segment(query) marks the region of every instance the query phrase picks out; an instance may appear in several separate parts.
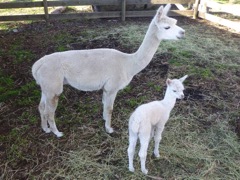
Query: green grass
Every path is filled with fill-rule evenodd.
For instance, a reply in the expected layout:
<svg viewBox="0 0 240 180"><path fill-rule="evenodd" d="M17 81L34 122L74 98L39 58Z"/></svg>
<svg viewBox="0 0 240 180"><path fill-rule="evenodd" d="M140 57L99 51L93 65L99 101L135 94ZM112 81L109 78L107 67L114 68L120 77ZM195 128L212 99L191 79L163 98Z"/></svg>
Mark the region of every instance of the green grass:
<svg viewBox="0 0 240 180"><path fill-rule="evenodd" d="M176 167L179 171L177 178L197 178L216 179L220 178L237 179L240 177L240 172L238 168L237 168L239 152L239 148L240 148L236 134L229 130L229 126L227 122L224 122L222 118L218 119L217 120L216 115L211 115L207 117L206 122L190 114L188 118L184 118L180 116L173 117L171 123L172 125L167 127L167 129L164 135L166 137L163 141L163 145L161 146L163 150L165 158L166 158L174 164L181 163L180 168ZM202 124L206 123L213 123L211 126ZM204 125L206 128L199 128ZM174 139L171 137L179 137ZM194 175L189 176L189 173Z"/></svg>
<svg viewBox="0 0 240 180"><path fill-rule="evenodd" d="M24 49L23 44L24 44L24 40L20 38L13 42L11 42L11 47L6 51L1 50L0 52L0 56L4 57L8 57L9 59L9 61L12 61L15 65L20 64L24 62L25 61L29 61L34 58L35 58L35 56L30 50Z"/></svg>
<svg viewBox="0 0 240 180"><path fill-rule="evenodd" d="M1 136L3 141L4 142L8 142L9 144L9 148L7 152L6 153L7 159L14 162L13 165L17 165L15 163L15 159L22 160L26 159L25 158L25 152L26 148L29 143L29 141L25 138L27 137L23 137L25 133L25 131L27 131L29 130L29 126L27 125L23 125L25 126L20 126L12 129L9 133L9 136L7 137Z"/></svg>
<svg viewBox="0 0 240 180"><path fill-rule="evenodd" d="M39 98L40 94L39 90L36 89L36 83L33 81L19 87L17 85L14 81L14 79L10 76L11 77L6 77L2 76L0 79L0 102L4 102L10 100L11 99L17 98L15 102L17 105L21 106L26 105L30 105L36 102Z"/></svg>
<svg viewBox="0 0 240 180"><path fill-rule="evenodd" d="M1 78L0 76L0 102L2 102L9 99L9 98L13 96L16 96L20 93L15 89L14 88L14 80L10 77L6 77L2 76Z"/></svg>
<svg viewBox="0 0 240 180"><path fill-rule="evenodd" d="M75 21L60 21L47 26L40 23L32 24L32 29L27 24L0 24L5 30L1 31L5 46L0 51L1 61L0 78L0 159L0 177L6 179L137 179L240 179L239 165L240 149L239 138L235 131L239 116L239 71L240 65L239 36L233 34L199 22L187 19L188 23L184 24L184 19L180 19L178 24L186 30L186 39L179 41L162 41L152 61L145 69L137 75L127 87L118 93L114 106L112 122L116 132L110 135L105 132L102 114L101 92L82 92L66 86L60 98L56 114L56 120L59 130L64 132L64 137L58 139L51 133L46 135L40 128L40 118L37 108L40 98L40 89L35 83L31 74L31 67L34 61L46 54L71 49L72 43L78 43L84 47L97 47L114 45L123 51L134 52L139 46L151 20L141 20L137 21L130 20L123 23L103 20ZM153 149L153 141L149 145L147 161L149 176L143 175L140 170L140 162L137 154L139 147L138 145L134 162L136 172L131 174L128 170L127 148L128 144L128 118L138 105L162 98L166 87L165 82L167 78L178 78L189 73L189 78L185 81L186 93L186 100L178 101L172 112L163 134L160 146L160 159L151 156ZM12 34L8 32L13 28L21 27L23 31L19 34ZM168 68L166 74L160 75L163 68ZM25 43L28 37L32 37L31 42ZM63 28L56 29L60 22Z"/></svg>
<svg viewBox="0 0 240 180"><path fill-rule="evenodd" d="M202 68L196 67L192 67L187 73L192 75L195 76L199 76L199 78L209 78L213 77L213 74L209 68Z"/></svg>

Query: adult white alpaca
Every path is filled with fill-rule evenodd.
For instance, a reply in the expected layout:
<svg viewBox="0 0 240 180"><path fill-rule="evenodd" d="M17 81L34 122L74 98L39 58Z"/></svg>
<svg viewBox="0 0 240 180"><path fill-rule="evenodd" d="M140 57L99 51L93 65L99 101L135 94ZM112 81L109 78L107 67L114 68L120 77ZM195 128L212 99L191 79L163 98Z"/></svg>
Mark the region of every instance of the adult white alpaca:
<svg viewBox="0 0 240 180"><path fill-rule="evenodd" d="M159 144L161 140L161 135L163 131L164 127L166 123L169 118L170 113L174 106L177 98L181 100L184 96L183 92L184 88L182 83L187 77L187 75L179 79L175 79L171 80L169 78L166 82L167 88L164 99L160 101L155 101L139 106L133 113L130 118L129 123L129 145L128 149L129 165L129 170L134 172L133 161L133 157L134 157L137 140L139 137L141 146L139 151L139 155L141 163L141 171L145 174L149 173L145 166L148 146L152 135L154 138L155 143L154 154L156 157L160 157L159 152Z"/></svg>
<svg viewBox="0 0 240 180"><path fill-rule="evenodd" d="M134 53L128 54L112 49L74 50L54 53L43 57L34 64L32 68L32 73L36 81L41 87L42 92L39 107L41 118L41 126L46 133L52 132L60 138L63 134L57 130L54 118L55 112L58 102L58 96L62 93L64 84L68 84L80 90L89 91L103 89L103 96L102 100L103 104L103 118L105 121L105 128L108 133L112 133L114 131L111 127L111 116L112 114L114 101L118 91L128 85L131 80L134 76L148 65L157 49L161 40L166 39L176 40L184 37L185 31L176 25L177 20L167 17L167 13L169 10L171 5L167 4L164 9L162 5L158 10L149 27L145 37L139 49Z"/></svg>

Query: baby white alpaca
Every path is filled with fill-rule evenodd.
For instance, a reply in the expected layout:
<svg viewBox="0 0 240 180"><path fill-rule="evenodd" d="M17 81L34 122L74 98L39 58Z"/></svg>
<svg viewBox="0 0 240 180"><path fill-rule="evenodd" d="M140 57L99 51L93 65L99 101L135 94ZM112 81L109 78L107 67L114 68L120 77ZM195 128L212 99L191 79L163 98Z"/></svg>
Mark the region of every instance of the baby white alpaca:
<svg viewBox="0 0 240 180"><path fill-rule="evenodd" d="M130 118L129 123L129 145L128 149L129 165L129 170L134 172L133 161L137 140L139 137L141 146L140 148L139 155L141 163L141 169L144 174L148 174L148 170L145 167L148 145L151 137L154 137L155 144L154 153L155 157L160 157L159 152L159 144L161 140L161 135L163 131L164 127L166 123L169 118L170 113L174 106L177 98L180 99L185 98L183 93L184 87L182 83L187 77L186 75L179 79L172 79L174 80L167 79L166 83L167 85L167 89L163 100L159 101L155 101L139 106L133 113Z"/></svg>
<svg viewBox="0 0 240 180"><path fill-rule="evenodd" d="M134 53L130 54L125 53L112 49L106 49L76 50L54 53L43 57L33 64L32 73L36 81L41 87L42 94L39 106L39 109L41 117L41 125L43 130L47 133L52 132L60 138L63 134L59 132L56 126L54 117L58 102L59 97L63 90L63 85L68 84L77 89L85 91L103 90L103 96L102 100L103 104L103 118L105 121L105 128L108 133L112 133L111 119L114 101L118 91L122 89L128 85L134 76L148 65L157 49L161 40L177 40L183 38L185 34L184 30L176 25L177 20L168 17L167 14L171 6L169 4L164 7L162 5L158 10L150 25L142 43L138 50Z"/></svg>

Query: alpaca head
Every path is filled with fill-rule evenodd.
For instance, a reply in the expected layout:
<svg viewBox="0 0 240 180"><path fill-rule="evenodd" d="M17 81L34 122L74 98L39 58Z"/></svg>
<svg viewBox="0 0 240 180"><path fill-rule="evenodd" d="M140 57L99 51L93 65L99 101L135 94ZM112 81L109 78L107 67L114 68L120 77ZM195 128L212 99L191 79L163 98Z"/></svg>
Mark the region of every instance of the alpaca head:
<svg viewBox="0 0 240 180"><path fill-rule="evenodd" d="M157 27L158 31L157 34L157 38L160 40L176 40L184 38L185 34L185 30L184 30L180 27L176 25L177 21L176 19L171 18L167 16L168 11L170 10L171 6L172 5L168 4L164 7L162 6L158 9L156 14L154 18L154 22Z"/></svg>
<svg viewBox="0 0 240 180"><path fill-rule="evenodd" d="M189 75L185 75L185 76L179 79L175 79L171 80L172 79L167 79L166 84L167 84L168 92L166 92L172 94L170 95L178 99L183 99L184 97L183 89L184 90L183 82L188 76Z"/></svg>

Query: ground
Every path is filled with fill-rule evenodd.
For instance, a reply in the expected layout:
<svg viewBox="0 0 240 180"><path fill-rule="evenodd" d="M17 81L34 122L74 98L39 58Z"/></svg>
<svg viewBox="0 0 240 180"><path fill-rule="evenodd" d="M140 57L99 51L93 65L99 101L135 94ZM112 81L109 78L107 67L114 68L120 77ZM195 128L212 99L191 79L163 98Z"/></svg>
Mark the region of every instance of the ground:
<svg viewBox="0 0 240 180"><path fill-rule="evenodd" d="M128 19L124 22L114 19L71 21L51 21L48 25L44 22L20 23L2 23L0 34L0 164L0 179L162 179L240 179L240 146L239 142L240 132L240 116L239 112L240 96L240 35L222 27L216 26L206 21L178 17L178 24L186 30L186 40L161 42L159 48L150 64L144 70L134 77L131 83L123 90L119 92L115 102L112 122L115 132L110 135L105 132L102 117L101 91L93 92L81 92L68 86L64 87L64 92L61 96L58 108L56 112L56 119L59 130L65 133L62 138L55 137L52 133L46 134L40 129L40 118L37 108L40 98L40 88L36 85L31 73L31 68L34 62L44 55L59 51L74 49L113 48L128 53L136 51L140 44L151 20L150 18L140 18ZM179 78L186 74L190 76L185 82L185 99L177 102L164 131L160 149L161 158L157 159L151 156L154 144L150 144L147 160L147 166L149 170L149 176L144 176L140 171L139 159L135 156L136 173L128 172L127 152L128 140L128 119L132 111L140 104L162 98L166 87L165 82L167 78Z"/></svg>

